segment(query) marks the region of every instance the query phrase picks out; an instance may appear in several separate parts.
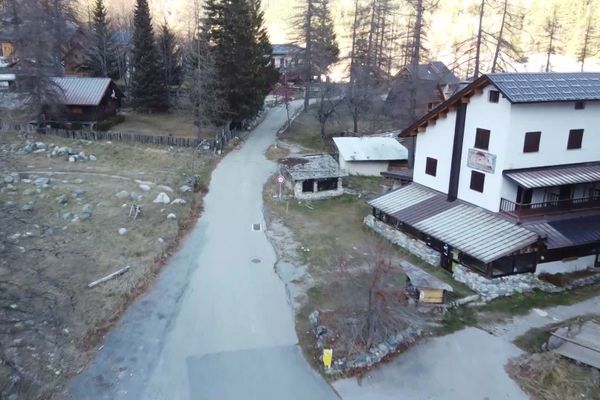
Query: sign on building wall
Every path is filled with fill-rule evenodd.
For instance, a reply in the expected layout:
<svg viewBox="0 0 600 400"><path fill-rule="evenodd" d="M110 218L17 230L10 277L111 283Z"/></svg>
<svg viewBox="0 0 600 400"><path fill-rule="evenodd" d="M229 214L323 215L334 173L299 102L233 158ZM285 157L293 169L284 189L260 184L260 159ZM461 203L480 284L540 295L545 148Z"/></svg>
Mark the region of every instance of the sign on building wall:
<svg viewBox="0 0 600 400"><path fill-rule="evenodd" d="M490 173L495 173L496 155L481 150L475 149L469 149L467 163L468 167L485 172Z"/></svg>

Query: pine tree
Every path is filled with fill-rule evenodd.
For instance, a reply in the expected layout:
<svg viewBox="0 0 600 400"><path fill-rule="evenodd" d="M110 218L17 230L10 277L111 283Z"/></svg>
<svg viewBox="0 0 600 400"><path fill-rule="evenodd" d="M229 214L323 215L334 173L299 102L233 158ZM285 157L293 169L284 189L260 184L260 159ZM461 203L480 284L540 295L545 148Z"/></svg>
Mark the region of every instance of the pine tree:
<svg viewBox="0 0 600 400"><path fill-rule="evenodd" d="M136 6L134 10L134 28L132 61L133 69L131 85L131 97L132 105L136 110L144 112L160 111L168 108L166 97L165 83L163 78L160 73L160 69L158 53L155 42L151 19L147 0L136 0Z"/></svg>
<svg viewBox="0 0 600 400"><path fill-rule="evenodd" d="M114 38L114 33L103 0L96 0L90 25L90 30L92 42L88 56L88 67L94 76L103 77L118 78L118 69L116 55L116 46Z"/></svg>
<svg viewBox="0 0 600 400"><path fill-rule="evenodd" d="M207 31L209 40L211 44L218 80L219 92L224 94L226 107L221 113L220 119L230 120L234 127L239 127L248 119L256 115L261 108L271 86L277 82L278 74L270 63L272 50L264 24L264 17L260 7L260 0L207 0L205 6L207 18Z"/></svg>
<svg viewBox="0 0 600 400"><path fill-rule="evenodd" d="M160 28L157 42L158 42L159 61L162 74L162 78L165 84L169 88L180 85L182 78L181 53L181 49L173 32L169 28L165 22ZM167 100L170 106L171 104L171 100L167 90Z"/></svg>

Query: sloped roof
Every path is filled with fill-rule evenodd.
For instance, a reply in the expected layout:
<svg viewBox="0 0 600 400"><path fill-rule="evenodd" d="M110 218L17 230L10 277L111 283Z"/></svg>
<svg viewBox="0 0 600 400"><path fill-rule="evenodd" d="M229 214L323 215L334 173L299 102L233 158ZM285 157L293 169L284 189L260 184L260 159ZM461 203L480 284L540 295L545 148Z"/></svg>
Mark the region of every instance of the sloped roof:
<svg viewBox="0 0 600 400"><path fill-rule="evenodd" d="M374 199L368 203L372 206L379 209L405 223L486 263L491 262L522 249L538 241L538 234L479 207L460 201L448 202L443 194L418 184L413 183Z"/></svg>
<svg viewBox="0 0 600 400"><path fill-rule="evenodd" d="M404 160L408 158L408 150L393 137L379 137L372 136L368 137L335 137L333 140L338 150L341 157L346 161L377 161Z"/></svg>
<svg viewBox="0 0 600 400"><path fill-rule="evenodd" d="M483 75L452 95L449 99L439 105L401 132L400 136L413 136L417 134L419 128L425 128L431 120L436 120L440 114L446 113L464 99L470 97L492 83L512 104L528 103L579 101L600 101L600 73L584 73L580 72L564 73L500 73Z"/></svg>
<svg viewBox="0 0 600 400"><path fill-rule="evenodd" d="M111 78L70 77L60 77L56 78L51 78L60 89L63 104L70 105L95 106L100 103L111 83ZM122 97L122 93L117 89L115 96Z"/></svg>
<svg viewBox="0 0 600 400"><path fill-rule="evenodd" d="M600 73L572 72L574 73L553 73L496 73L486 75L490 80L505 96L512 103L552 102L571 101L600 100Z"/></svg>
<svg viewBox="0 0 600 400"><path fill-rule="evenodd" d="M528 229L536 232L545 238L545 243L549 249L584 245L596 242L600 242L600 214L595 215L589 215L546 222L540 222L523 225Z"/></svg>
<svg viewBox="0 0 600 400"><path fill-rule="evenodd" d="M417 69L417 74L418 79L427 80L432 80L436 81L440 84L454 84L459 82L459 80L454 74L443 62L439 61L434 61L429 63L423 64L419 64L416 69ZM405 67L410 73L414 75L414 66L410 64Z"/></svg>
<svg viewBox="0 0 600 400"><path fill-rule="evenodd" d="M283 158L280 161L283 167L287 171L294 181L310 179L316 179L335 178L345 176L345 174L340 170L338 165L334 158L328 154L312 154L303 156Z"/></svg>
<svg viewBox="0 0 600 400"><path fill-rule="evenodd" d="M522 187L530 189L583 183L600 182L600 162L592 162L588 163L584 163L531 168L514 170L506 170L502 172L506 177Z"/></svg>
<svg viewBox="0 0 600 400"><path fill-rule="evenodd" d="M292 44L273 44L272 47L272 54L277 55L282 55L295 54L300 52L304 50L302 47Z"/></svg>

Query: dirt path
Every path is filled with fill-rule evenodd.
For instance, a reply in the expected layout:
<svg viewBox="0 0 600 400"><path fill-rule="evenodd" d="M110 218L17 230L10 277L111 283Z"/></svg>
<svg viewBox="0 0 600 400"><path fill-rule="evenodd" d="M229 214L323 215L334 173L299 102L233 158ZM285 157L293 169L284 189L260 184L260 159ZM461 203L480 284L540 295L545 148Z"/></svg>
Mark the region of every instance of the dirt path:
<svg viewBox="0 0 600 400"><path fill-rule="evenodd" d="M269 175L276 171L275 164L264 159L264 152L275 140L275 133L285 120L285 110L280 107L273 110L255 130L243 146L226 157L214 171L202 218L160 275L153 290L133 305L105 341L104 346L90 366L72 382L68 398L80 400L89 399L202 399L239 400L265 399L332 400L338 398L330 387L307 364L298 348L292 309L288 302L283 284L274 272L275 253L263 231L253 229L254 224L264 225L262 210L262 188Z"/></svg>

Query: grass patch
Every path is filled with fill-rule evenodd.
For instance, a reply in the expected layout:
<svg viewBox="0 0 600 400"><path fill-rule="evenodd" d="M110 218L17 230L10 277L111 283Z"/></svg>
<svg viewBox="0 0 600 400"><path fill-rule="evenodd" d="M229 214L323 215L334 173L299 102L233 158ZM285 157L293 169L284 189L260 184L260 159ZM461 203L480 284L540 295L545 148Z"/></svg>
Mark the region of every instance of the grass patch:
<svg viewBox="0 0 600 400"><path fill-rule="evenodd" d="M289 155L289 150L285 148L281 147L276 144L271 146L266 150L265 154L266 158L273 161L277 161L278 159L283 158Z"/></svg>
<svg viewBox="0 0 600 400"><path fill-rule="evenodd" d="M347 183L346 185L349 189L356 190L367 198L373 198L381 194L383 190L383 185L384 181L382 177L372 176L349 176L347 179Z"/></svg>
<svg viewBox="0 0 600 400"><path fill-rule="evenodd" d="M112 130L119 132L136 133L150 135L167 135L189 137L193 137L197 136L196 129L193 122L193 117L192 113L177 112L146 114L142 114L134 112L128 112L123 114L125 120L109 128ZM201 138L213 138L218 131L215 127L210 127L201 132Z"/></svg>
<svg viewBox="0 0 600 400"><path fill-rule="evenodd" d="M528 293L518 294L508 297L504 297L496 299L481 307L479 311L486 312L500 312L512 315L522 315L527 314L532 308L540 308L542 309L562 305L569 305L581 302L596 296L600 293L600 283L559 293L548 293L540 291L535 291Z"/></svg>

